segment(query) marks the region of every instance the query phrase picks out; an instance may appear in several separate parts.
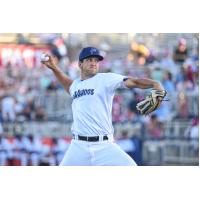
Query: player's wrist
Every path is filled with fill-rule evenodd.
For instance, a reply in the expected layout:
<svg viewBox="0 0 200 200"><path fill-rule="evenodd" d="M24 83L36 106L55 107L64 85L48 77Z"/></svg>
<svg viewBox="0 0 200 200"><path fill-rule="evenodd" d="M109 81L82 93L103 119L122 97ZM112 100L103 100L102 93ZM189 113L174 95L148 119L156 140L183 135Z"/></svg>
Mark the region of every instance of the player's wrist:
<svg viewBox="0 0 200 200"><path fill-rule="evenodd" d="M153 89L161 91L164 91L165 90L163 86L158 82L155 82L153 85Z"/></svg>
<svg viewBox="0 0 200 200"><path fill-rule="evenodd" d="M51 68L53 72L55 72L59 71L59 69L56 65L52 65Z"/></svg>

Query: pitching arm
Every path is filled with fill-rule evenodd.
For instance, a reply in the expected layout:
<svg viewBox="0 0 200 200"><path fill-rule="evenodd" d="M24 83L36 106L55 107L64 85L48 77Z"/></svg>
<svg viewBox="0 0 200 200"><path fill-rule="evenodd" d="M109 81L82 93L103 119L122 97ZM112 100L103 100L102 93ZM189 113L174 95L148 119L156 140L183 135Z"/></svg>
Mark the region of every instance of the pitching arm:
<svg viewBox="0 0 200 200"><path fill-rule="evenodd" d="M55 59L49 55L46 55L50 58L46 61L41 61L43 65L44 64L47 67L52 70L57 79L63 86L65 90L69 93L69 89L73 81L74 80L72 80L63 72L61 72L63 71L59 69L56 65Z"/></svg>

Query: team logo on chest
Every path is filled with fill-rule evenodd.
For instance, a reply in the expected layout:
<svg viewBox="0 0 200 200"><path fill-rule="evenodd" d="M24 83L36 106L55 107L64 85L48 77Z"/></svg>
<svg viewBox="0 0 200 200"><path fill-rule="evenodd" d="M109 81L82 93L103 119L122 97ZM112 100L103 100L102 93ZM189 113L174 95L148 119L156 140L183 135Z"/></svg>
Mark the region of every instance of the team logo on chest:
<svg viewBox="0 0 200 200"><path fill-rule="evenodd" d="M79 90L75 91L73 95L73 99L74 99L87 95L94 95L94 89L82 89L84 90Z"/></svg>

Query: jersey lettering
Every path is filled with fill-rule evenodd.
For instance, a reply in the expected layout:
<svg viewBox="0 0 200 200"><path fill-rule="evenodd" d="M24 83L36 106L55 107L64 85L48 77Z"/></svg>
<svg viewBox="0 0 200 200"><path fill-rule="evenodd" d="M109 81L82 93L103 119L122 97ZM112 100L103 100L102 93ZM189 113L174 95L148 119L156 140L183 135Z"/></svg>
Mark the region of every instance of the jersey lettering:
<svg viewBox="0 0 200 200"><path fill-rule="evenodd" d="M87 95L94 95L94 89L82 89L84 90L79 90L74 92L73 96L73 100L74 99Z"/></svg>

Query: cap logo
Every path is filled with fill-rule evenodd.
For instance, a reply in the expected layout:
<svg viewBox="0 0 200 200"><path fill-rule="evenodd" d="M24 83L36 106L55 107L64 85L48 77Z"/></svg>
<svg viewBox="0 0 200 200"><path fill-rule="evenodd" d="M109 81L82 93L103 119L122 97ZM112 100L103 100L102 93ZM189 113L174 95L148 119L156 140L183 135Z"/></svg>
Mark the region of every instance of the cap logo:
<svg viewBox="0 0 200 200"><path fill-rule="evenodd" d="M97 50L93 48L90 50L91 55L92 54L93 54L97 52Z"/></svg>

